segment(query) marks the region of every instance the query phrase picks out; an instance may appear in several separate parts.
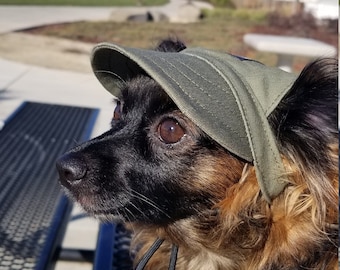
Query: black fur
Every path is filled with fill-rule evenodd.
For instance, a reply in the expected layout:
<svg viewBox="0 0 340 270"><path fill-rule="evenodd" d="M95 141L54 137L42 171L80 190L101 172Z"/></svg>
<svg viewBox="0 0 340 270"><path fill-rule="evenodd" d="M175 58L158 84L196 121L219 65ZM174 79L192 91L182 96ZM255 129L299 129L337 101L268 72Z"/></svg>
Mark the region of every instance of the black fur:
<svg viewBox="0 0 340 270"><path fill-rule="evenodd" d="M112 120L112 129L100 136L73 149L58 162L59 169L66 163L78 166L87 166L80 169L86 171L86 176L80 181L69 181L67 173L61 172L61 180L63 185L70 190L75 200L81 201L80 197L86 196L92 203L83 205L86 211L99 217L109 216L113 214L123 217L125 220L158 223L165 223L182 218L195 213L195 209L205 208L211 204L208 200L209 196L202 190L188 194L188 190L181 187L181 183L173 182L180 175L185 175L189 167L193 166L197 157L206 153L215 151L216 146L208 140L204 134L188 134L181 143L169 145L161 142L157 133L158 123L165 119L176 119L185 129L185 121L176 114L177 109L175 105L155 81L147 77L140 77L129 82L120 95L122 111L120 120ZM82 160L82 164L77 164L77 160Z"/></svg>
<svg viewBox="0 0 340 270"><path fill-rule="evenodd" d="M337 139L337 96L338 74L338 67L336 59L321 59L310 64L303 70L287 96L284 99L270 117L274 131L276 132L282 145L282 149L295 149L294 151L306 161L315 165L320 164L320 158L323 159L320 155L331 141L335 142Z"/></svg>
<svg viewBox="0 0 340 270"><path fill-rule="evenodd" d="M181 41L177 39L167 39L161 41L156 48L156 50L164 52L178 52L184 50L186 47L186 45Z"/></svg>
<svg viewBox="0 0 340 270"><path fill-rule="evenodd" d="M227 152L196 127L193 130L191 121L181 114L176 106L155 81L148 77L142 76L127 82L119 98L121 105L120 119L113 119L111 130L73 149L60 158L57 165L60 175L60 180L73 198L81 204L86 211L100 218L110 220L118 218L128 221L136 221L145 223L164 224L196 214L203 209L209 209L214 203L208 190L202 189L187 189L186 185L195 179L195 172L187 169L194 168L198 158L213 156L221 151ZM269 120L278 139L281 151L293 152L311 166L330 166L330 162L319 156L330 143L337 141L337 61L333 59L323 59L315 62L305 68L287 96L272 114ZM159 137L158 126L165 119L173 119L181 125L187 133L180 142L172 144L164 143ZM168 41L161 42L157 50L175 52L184 49L185 45L179 41ZM179 176L184 177L178 181Z"/></svg>

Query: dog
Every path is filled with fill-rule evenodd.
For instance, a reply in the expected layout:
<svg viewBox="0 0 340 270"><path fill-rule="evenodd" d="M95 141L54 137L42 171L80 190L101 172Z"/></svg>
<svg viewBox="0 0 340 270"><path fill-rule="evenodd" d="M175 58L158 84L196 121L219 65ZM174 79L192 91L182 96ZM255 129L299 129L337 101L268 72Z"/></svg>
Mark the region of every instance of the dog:
<svg viewBox="0 0 340 270"><path fill-rule="evenodd" d="M314 61L305 67L286 94L267 118L274 136L289 184L270 202L263 196L254 164L239 157L221 145L192 121L186 114L182 112L157 81L146 74L141 74L122 83L109 131L70 150L57 161L61 184L69 195L91 215L105 222L124 222L133 234L132 249L136 250L134 261L136 267L157 239L162 239L162 243L145 265L145 269L168 269L171 250L176 247L176 269L221 269L236 270L255 269L259 270L338 269L338 134L337 105L338 67L337 60L328 58ZM187 46L179 40L164 40L155 51L177 53Z"/></svg>

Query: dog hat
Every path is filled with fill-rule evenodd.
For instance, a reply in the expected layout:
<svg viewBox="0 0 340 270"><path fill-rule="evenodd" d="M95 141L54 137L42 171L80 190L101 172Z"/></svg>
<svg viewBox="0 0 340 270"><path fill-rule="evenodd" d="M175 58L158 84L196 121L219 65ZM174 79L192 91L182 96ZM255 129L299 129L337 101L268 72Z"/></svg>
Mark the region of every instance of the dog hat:
<svg viewBox="0 0 340 270"><path fill-rule="evenodd" d="M271 130L267 118L287 93L294 83L296 76L275 68L268 67L258 62L233 56L229 54L198 48L186 49L179 52L162 52L151 50L128 48L108 43L101 43L94 48L91 60L94 73L104 87L115 96L119 95L120 87L127 80L142 74L150 76L161 85L180 110L207 134L222 146L235 155L254 165L261 192L269 203L281 192L287 184L286 176L274 135Z"/></svg>

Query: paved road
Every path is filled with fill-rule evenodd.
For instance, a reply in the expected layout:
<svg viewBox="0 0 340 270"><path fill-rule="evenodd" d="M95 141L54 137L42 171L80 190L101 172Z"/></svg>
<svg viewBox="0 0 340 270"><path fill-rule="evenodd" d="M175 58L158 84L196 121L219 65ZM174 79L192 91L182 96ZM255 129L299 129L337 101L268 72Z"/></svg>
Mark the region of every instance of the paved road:
<svg viewBox="0 0 340 270"><path fill-rule="evenodd" d="M108 20L113 12L118 11L134 12L138 13L147 10L152 10L161 12L168 15L171 18L176 18L179 8L187 4L187 0L170 0L167 5L154 7L82 7L68 6L70 7L62 6L16 6L0 5L0 33L6 33L20 29L28 28L48 24L77 21L88 20L86 21ZM206 3L193 1L194 5L199 7L212 8L212 6Z"/></svg>
<svg viewBox="0 0 340 270"><path fill-rule="evenodd" d="M111 8L103 7L64 7L36 6L8 6L4 5L0 7L0 33L4 33L20 29L32 27L47 24L76 21L87 20L99 20L108 19L112 10Z"/></svg>

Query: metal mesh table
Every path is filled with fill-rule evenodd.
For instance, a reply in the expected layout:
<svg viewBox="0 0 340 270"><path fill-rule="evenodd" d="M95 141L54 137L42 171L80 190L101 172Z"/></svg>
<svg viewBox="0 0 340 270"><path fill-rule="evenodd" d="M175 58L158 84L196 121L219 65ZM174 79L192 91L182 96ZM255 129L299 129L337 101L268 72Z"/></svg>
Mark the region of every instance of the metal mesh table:
<svg viewBox="0 0 340 270"><path fill-rule="evenodd" d="M71 209L71 204L61 192L55 167L55 159L78 142L88 139L99 110L86 108L26 102L8 119L0 133L0 270L21 269L48 269L53 268L57 247L63 237Z"/></svg>

